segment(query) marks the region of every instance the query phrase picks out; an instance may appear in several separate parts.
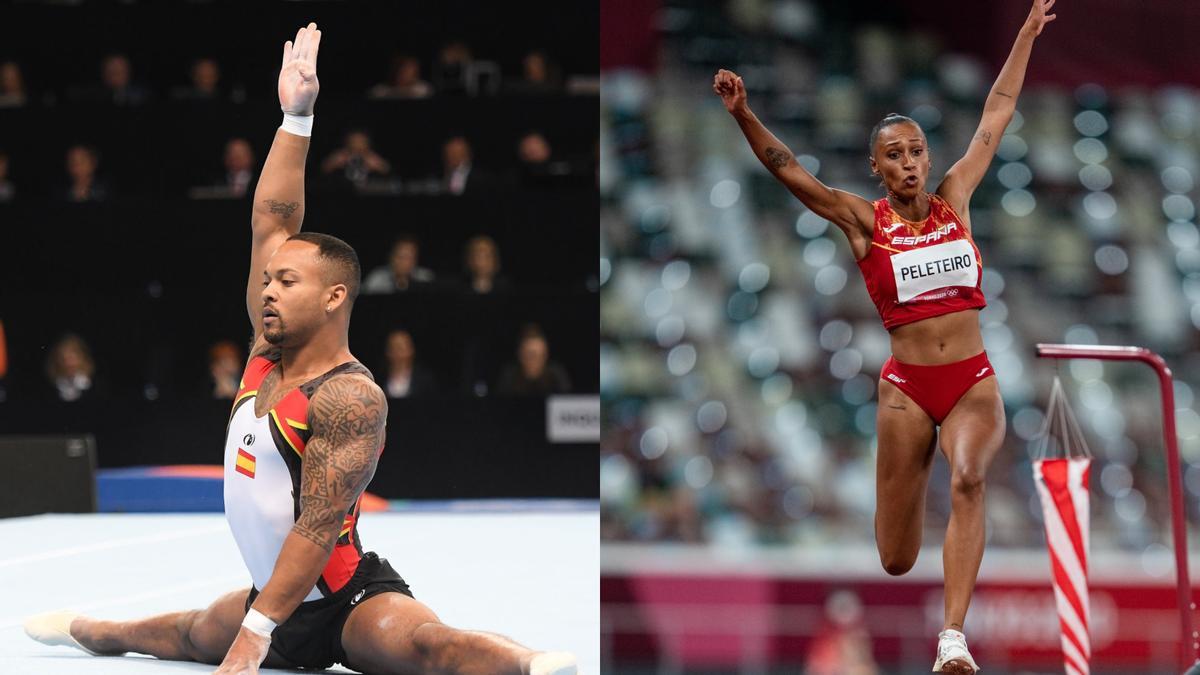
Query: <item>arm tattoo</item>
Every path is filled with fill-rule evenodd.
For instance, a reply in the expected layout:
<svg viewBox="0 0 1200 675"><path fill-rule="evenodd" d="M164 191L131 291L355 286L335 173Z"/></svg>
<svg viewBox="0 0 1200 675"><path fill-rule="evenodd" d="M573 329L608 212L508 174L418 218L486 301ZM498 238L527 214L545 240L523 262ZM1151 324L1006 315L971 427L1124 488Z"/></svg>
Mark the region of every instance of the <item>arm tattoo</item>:
<svg viewBox="0 0 1200 675"><path fill-rule="evenodd" d="M776 169L786 166L793 161L791 154L783 150L772 147L768 147L764 152L769 166Z"/></svg>
<svg viewBox="0 0 1200 675"><path fill-rule="evenodd" d="M306 447L302 464L301 493L301 514L292 530L327 551L332 551L345 515L373 477L385 434L387 403L381 389L371 381L359 375L333 377L319 389L310 402L309 419L312 435Z"/></svg>
<svg viewBox="0 0 1200 675"><path fill-rule="evenodd" d="M990 141L992 137L992 133L990 131L982 130L977 133L976 137L982 140L986 145L990 145Z"/></svg>
<svg viewBox="0 0 1200 675"><path fill-rule="evenodd" d="M1012 98L1012 96L1006 93L998 91L994 92L1000 96L1006 97L1008 98Z"/></svg>
<svg viewBox="0 0 1200 675"><path fill-rule="evenodd" d="M285 220L291 217L299 206L299 202L285 202L269 199L264 201L269 207L270 212L281 215Z"/></svg>

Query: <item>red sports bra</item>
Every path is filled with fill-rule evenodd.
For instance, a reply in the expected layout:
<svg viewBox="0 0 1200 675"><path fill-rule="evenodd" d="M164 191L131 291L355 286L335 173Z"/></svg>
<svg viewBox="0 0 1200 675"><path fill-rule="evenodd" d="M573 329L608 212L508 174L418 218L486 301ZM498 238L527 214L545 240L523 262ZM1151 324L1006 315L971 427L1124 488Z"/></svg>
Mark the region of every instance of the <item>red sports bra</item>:
<svg viewBox="0 0 1200 675"><path fill-rule="evenodd" d="M870 295L887 329L929 318L968 309L978 309L987 305L981 289L982 267L981 256L968 231L952 207L940 196L929 193L930 215L920 223L905 220L895 213L886 198L874 202L874 224L871 245L866 256L858 261Z"/></svg>

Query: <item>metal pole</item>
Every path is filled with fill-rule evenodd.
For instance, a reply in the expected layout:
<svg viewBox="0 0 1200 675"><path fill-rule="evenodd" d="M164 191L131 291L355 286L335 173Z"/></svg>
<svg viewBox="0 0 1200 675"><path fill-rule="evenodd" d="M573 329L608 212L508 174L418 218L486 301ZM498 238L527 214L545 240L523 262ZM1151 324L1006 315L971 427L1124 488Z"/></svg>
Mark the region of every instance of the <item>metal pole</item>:
<svg viewBox="0 0 1200 675"><path fill-rule="evenodd" d="M1180 644L1182 665L1186 668L1200 663L1200 642L1193 631L1191 589L1187 560L1186 516L1184 509L1180 457L1177 441L1172 373L1162 357L1146 348L1126 346L1074 345L1062 344L1037 344L1037 355L1041 358L1140 361L1152 367L1158 375L1163 409L1163 431L1167 457L1167 477L1171 507L1173 540L1176 563L1178 601L1183 639ZM1186 645L1191 645L1190 657Z"/></svg>

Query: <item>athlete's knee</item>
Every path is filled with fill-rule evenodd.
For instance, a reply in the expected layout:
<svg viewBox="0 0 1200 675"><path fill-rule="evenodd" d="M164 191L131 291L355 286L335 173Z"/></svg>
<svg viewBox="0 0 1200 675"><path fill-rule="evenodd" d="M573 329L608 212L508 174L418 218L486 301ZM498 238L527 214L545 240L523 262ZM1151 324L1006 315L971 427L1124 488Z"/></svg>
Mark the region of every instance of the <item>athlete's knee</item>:
<svg viewBox="0 0 1200 675"><path fill-rule="evenodd" d="M889 575L898 576L905 574L914 566L920 549L909 546L899 546L891 545L877 538L877 548L882 566Z"/></svg>
<svg viewBox="0 0 1200 675"><path fill-rule="evenodd" d="M459 650L458 643L462 637L460 631L437 622L427 622L420 625L413 631L411 644L419 660L422 672L440 672L448 669L456 662Z"/></svg>
<svg viewBox="0 0 1200 675"><path fill-rule="evenodd" d="M176 622L176 627L179 637L179 642L182 650L192 661L203 662L203 655L197 642L202 642L203 638L199 634L197 623L202 610L192 610L181 614Z"/></svg>
<svg viewBox="0 0 1200 675"><path fill-rule="evenodd" d="M881 550L880 555L881 563L885 572L893 576L900 576L905 574L912 569L916 561L916 556L908 555L899 555L882 552Z"/></svg>
<svg viewBox="0 0 1200 675"><path fill-rule="evenodd" d="M951 485L952 497L975 500L983 497L985 486L985 470L981 467L966 465L960 465L952 468Z"/></svg>
<svg viewBox="0 0 1200 675"><path fill-rule="evenodd" d="M188 658L199 663L218 664L223 660L225 653L228 649L228 645L222 645L219 627L211 625L211 621L207 620L205 610L192 610L182 614L177 623L182 648Z"/></svg>

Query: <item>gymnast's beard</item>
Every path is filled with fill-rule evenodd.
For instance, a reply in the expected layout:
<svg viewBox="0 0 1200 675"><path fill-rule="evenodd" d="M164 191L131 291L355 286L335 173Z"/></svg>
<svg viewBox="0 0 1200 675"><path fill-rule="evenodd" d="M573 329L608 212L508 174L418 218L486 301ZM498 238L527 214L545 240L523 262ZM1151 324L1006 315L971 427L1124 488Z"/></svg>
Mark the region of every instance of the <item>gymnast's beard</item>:
<svg viewBox="0 0 1200 675"><path fill-rule="evenodd" d="M276 317L274 322L275 326L268 328L264 328L263 337L269 343L276 346L285 346L285 342L288 337L286 324L280 317Z"/></svg>

